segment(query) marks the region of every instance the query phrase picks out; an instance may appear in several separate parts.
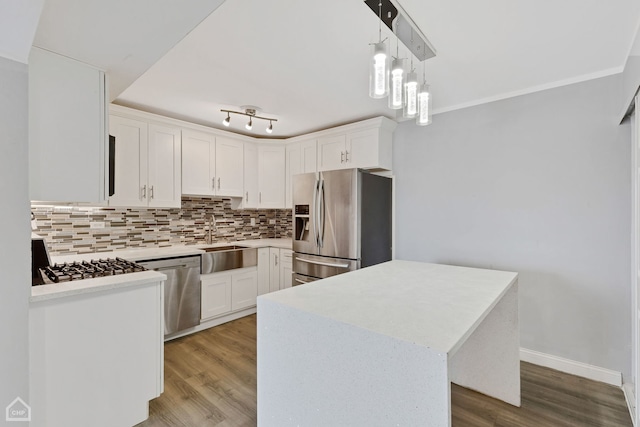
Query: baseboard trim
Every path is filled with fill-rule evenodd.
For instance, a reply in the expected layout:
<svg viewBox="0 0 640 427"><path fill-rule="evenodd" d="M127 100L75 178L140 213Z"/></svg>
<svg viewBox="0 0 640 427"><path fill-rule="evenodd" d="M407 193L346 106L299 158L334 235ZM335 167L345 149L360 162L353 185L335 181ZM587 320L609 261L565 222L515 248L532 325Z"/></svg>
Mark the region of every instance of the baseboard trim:
<svg viewBox="0 0 640 427"><path fill-rule="evenodd" d="M624 394L628 409L629 409L630 416L634 426L638 425L635 415L635 404L634 389L633 385L628 383L623 383L622 390Z"/></svg>
<svg viewBox="0 0 640 427"><path fill-rule="evenodd" d="M568 359L527 349L521 347L520 352L520 360L542 366L585 378L605 383L619 387L622 387L622 376L621 372L611 370Z"/></svg>

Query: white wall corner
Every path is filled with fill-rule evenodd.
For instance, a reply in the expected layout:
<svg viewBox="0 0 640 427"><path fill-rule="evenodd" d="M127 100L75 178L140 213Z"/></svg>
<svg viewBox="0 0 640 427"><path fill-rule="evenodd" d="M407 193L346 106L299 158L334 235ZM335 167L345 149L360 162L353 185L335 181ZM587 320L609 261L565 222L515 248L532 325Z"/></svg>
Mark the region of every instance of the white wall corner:
<svg viewBox="0 0 640 427"><path fill-rule="evenodd" d="M621 372L611 370L568 359L527 349L521 347L520 352L520 360L553 369L570 374L593 380L620 387L622 387L622 376Z"/></svg>

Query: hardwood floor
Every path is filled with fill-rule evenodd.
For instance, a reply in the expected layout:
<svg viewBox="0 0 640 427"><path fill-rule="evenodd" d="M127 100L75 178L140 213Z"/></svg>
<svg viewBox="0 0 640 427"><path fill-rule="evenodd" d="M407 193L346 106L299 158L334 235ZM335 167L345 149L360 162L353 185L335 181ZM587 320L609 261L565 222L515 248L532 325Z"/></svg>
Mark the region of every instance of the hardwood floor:
<svg viewBox="0 0 640 427"><path fill-rule="evenodd" d="M218 426L223 427L256 426L256 316L253 315L173 341L165 343L165 391L161 396L150 403L150 418L137 427L175 426L192 427ZM522 407L518 408L452 384L452 418L454 427L576 427L580 426L599 427L633 427L622 391L618 388L523 362L521 366Z"/></svg>

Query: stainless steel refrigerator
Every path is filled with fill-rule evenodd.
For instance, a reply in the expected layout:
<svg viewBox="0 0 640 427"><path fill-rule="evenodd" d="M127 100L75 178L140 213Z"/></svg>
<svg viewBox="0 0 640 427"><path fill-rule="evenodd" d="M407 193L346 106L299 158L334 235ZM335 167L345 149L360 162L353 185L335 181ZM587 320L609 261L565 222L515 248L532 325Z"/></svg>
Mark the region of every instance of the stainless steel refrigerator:
<svg viewBox="0 0 640 427"><path fill-rule="evenodd" d="M298 285L391 260L392 242L392 186L391 179L356 169L332 171L295 175L293 179L293 285Z"/></svg>

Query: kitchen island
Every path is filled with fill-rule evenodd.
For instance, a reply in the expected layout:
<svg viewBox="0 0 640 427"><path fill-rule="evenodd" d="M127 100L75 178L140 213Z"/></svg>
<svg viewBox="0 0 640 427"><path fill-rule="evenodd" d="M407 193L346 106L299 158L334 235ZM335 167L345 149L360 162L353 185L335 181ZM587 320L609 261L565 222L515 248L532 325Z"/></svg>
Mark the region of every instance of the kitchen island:
<svg viewBox="0 0 640 427"><path fill-rule="evenodd" d="M406 425L450 426L450 382L455 383L497 398L516 406L520 405L519 347L517 281L516 273L404 261L392 261L385 263L258 297L258 372L258 423L262 426L316 426L339 425L367 426Z"/></svg>

